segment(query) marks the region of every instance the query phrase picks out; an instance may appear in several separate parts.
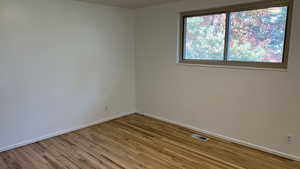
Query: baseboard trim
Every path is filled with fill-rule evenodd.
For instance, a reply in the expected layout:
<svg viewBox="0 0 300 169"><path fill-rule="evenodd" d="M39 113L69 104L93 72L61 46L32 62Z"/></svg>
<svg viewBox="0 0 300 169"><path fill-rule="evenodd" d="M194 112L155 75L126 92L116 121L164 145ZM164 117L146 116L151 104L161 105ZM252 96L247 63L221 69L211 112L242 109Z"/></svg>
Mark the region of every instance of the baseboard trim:
<svg viewBox="0 0 300 169"><path fill-rule="evenodd" d="M139 113L141 114L150 117L160 120L168 122L174 124L200 132L206 134L228 141L241 145L256 149L261 151L276 155L282 157L292 160L300 162L300 157L298 156L293 155L285 153L269 148L265 147L250 143L246 141L241 140L229 137L216 133L201 129L200 129L196 127L172 120L170 120L166 118L155 115L154 115L147 113Z"/></svg>
<svg viewBox="0 0 300 169"><path fill-rule="evenodd" d="M123 113L118 113L118 114L111 117L106 118L94 121L94 122L89 123L75 127L69 128L70 129L65 129L48 134L45 135L40 137L28 140L25 140L15 144L3 147L0 147L0 152L8 151L9 150L24 146L37 142L50 138L68 133L85 128L98 124L102 123L115 119L135 113L133 112L125 112Z"/></svg>

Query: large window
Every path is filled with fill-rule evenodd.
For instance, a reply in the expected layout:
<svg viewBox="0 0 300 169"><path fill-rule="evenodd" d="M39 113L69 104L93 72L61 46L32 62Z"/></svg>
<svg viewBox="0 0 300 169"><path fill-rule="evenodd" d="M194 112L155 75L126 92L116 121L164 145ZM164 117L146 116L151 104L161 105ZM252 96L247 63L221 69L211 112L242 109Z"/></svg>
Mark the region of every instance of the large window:
<svg viewBox="0 0 300 169"><path fill-rule="evenodd" d="M293 0L274 0L272 1L264 1L250 4L246 4L207 10L186 12L181 13L180 50L179 62L183 63L202 64L228 65L239 66L267 67L272 68L287 68L288 56L288 46L290 34L291 22L291 16Z"/></svg>

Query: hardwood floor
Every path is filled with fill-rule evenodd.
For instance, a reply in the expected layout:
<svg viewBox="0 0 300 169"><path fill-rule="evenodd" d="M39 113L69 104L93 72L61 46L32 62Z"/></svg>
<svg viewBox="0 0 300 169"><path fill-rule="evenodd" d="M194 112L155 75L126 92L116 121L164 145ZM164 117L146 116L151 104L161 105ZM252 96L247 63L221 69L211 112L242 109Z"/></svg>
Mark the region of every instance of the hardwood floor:
<svg viewBox="0 0 300 169"><path fill-rule="evenodd" d="M138 114L134 114L67 134L49 139L9 151L0 153L0 169L103 169L300 169L300 163L279 157L219 139L211 137L208 142L201 142L191 137L191 134L195 132L185 128L157 120Z"/></svg>

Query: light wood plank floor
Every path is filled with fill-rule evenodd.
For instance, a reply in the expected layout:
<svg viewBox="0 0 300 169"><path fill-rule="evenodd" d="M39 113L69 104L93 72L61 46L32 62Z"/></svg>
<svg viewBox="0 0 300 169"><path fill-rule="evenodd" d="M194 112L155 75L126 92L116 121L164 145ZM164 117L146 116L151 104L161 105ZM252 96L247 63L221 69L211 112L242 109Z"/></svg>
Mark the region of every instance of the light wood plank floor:
<svg viewBox="0 0 300 169"><path fill-rule="evenodd" d="M222 140L211 137L209 142L201 142L191 137L192 131L188 129L137 114L133 114L125 117L60 136L9 151L0 153L0 169L103 169L300 169L300 163L279 157Z"/></svg>

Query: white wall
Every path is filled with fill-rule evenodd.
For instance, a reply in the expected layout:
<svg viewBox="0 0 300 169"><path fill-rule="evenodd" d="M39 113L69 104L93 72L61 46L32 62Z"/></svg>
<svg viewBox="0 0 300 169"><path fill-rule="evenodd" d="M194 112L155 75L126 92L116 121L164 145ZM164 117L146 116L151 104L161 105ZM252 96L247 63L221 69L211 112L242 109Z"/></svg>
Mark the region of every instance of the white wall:
<svg viewBox="0 0 300 169"><path fill-rule="evenodd" d="M0 149L22 141L35 138L64 129L68 129L109 117L116 116L116 113L104 113L105 104L109 106L109 112L128 112L135 111L134 72L134 12L130 10L110 7L69 0L0 0Z"/></svg>
<svg viewBox="0 0 300 169"><path fill-rule="evenodd" d="M136 76L137 98L137 107L138 111L155 115L199 128L273 149L290 154L300 156L300 127L299 123L300 115L300 92L299 88L300 84L300 59L299 55L300 51L299 47L300 39L300 24L298 16L300 16L300 3L296 0L294 14L290 53L289 67L287 72L220 68L211 67L185 66L176 64L177 48L178 12L190 10L202 9L233 4L242 2L240 0L187 0L177 3L164 5L157 7L145 8L137 11L136 44ZM286 137L288 134L293 134L295 141L291 144L287 144Z"/></svg>

